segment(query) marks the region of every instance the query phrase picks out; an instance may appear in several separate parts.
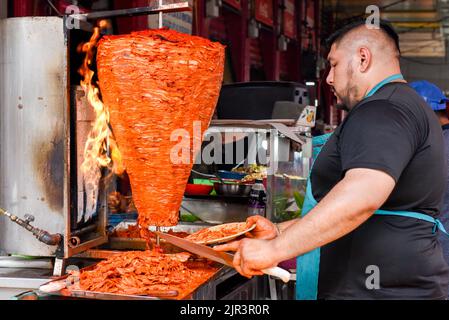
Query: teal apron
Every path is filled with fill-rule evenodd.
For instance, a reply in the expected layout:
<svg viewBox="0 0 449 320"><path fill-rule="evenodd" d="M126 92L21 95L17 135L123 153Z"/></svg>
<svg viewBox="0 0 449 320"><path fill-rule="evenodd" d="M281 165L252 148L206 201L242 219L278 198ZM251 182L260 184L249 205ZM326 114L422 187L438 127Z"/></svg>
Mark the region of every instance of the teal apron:
<svg viewBox="0 0 449 320"><path fill-rule="evenodd" d="M320 248L316 249L298 257L297 258L296 300L316 300L318 293L318 285L320 258ZM435 233L437 228L447 235L449 235L440 221L428 215L416 212L400 211L394 211L378 210L373 213L379 215L389 215L407 217L426 221L434 224L433 232ZM313 195L311 182L309 177L307 184L305 199L303 204L302 217L309 212L318 204ZM322 148L329 139L332 134L325 135L313 138L313 160L314 162ZM370 97L376 93L379 89L388 83L398 79L404 79L400 73L387 78L374 87L365 97Z"/></svg>

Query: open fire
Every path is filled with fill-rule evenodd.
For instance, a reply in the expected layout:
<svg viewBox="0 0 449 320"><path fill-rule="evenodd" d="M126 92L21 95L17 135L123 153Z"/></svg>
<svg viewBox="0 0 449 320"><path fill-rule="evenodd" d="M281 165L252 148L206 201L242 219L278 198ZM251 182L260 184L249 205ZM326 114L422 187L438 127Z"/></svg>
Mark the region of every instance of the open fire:
<svg viewBox="0 0 449 320"><path fill-rule="evenodd" d="M110 120L109 111L106 105L101 101L99 89L93 81L95 73L91 68L96 52L97 45L101 35L101 30L106 27L107 22L102 20L96 28L89 42L83 44L79 47L79 51L85 53L85 58L79 72L83 77L81 85L86 95L88 101L95 111L95 121L90 132L85 146L84 155L84 160L81 167L83 173L84 185L87 197L84 219L88 221L96 211L98 195L99 184L102 174L101 172L102 168L107 168L114 174L121 175L124 171L121 154L119 150L109 124Z"/></svg>

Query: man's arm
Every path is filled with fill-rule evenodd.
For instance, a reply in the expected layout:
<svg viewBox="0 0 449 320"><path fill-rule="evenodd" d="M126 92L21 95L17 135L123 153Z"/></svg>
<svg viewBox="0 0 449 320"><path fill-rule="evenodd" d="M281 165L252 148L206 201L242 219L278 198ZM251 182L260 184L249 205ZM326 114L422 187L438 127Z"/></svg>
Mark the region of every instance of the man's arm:
<svg viewBox="0 0 449 320"><path fill-rule="evenodd" d="M344 178L325 196L315 208L303 218L295 220L276 238L272 240L246 239L216 247L217 251L236 251L234 259L234 265L238 272L245 276L261 275L260 270L275 266L279 263L298 256L336 240L351 232L372 216L375 210L381 207L394 189L395 181L391 176L381 171L370 169L351 169L346 174Z"/></svg>
<svg viewBox="0 0 449 320"><path fill-rule="evenodd" d="M298 256L336 240L351 232L372 216L375 210L381 207L394 189L395 181L391 176L381 171L370 169L352 169L347 172L345 176L320 202L308 215L292 224L277 238L273 240L273 245L280 256L279 261Z"/></svg>
<svg viewBox="0 0 449 320"><path fill-rule="evenodd" d="M276 225L278 229L280 234L284 233L287 229L298 221L300 220L300 218L296 218L296 219L291 220L276 224Z"/></svg>

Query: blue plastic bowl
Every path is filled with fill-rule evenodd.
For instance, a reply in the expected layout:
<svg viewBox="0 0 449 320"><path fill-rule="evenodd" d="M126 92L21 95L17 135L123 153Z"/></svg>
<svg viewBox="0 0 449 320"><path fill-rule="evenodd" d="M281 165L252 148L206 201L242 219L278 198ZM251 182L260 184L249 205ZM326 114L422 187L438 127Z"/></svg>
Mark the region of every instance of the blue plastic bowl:
<svg viewBox="0 0 449 320"><path fill-rule="evenodd" d="M229 179L240 180L244 178L247 174L243 173L234 172L222 170L219 170L218 172L218 176L223 179Z"/></svg>
<svg viewBox="0 0 449 320"><path fill-rule="evenodd" d="M137 220L138 216L139 215L135 212L131 213L113 214L109 214L108 219L108 224L113 227L117 226L117 225L123 221L128 220Z"/></svg>

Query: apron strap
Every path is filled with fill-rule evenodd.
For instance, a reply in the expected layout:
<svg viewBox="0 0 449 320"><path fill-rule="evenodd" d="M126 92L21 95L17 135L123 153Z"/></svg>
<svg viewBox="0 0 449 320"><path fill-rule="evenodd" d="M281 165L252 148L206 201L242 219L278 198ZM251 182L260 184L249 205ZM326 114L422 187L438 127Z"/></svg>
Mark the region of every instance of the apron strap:
<svg viewBox="0 0 449 320"><path fill-rule="evenodd" d="M435 233L437 229L439 230L448 236L449 236L449 234L440 220L429 215L416 212L400 211L399 211L398 211L377 210L374 214L381 215L389 215L407 217L425 221L434 224L433 231L431 232Z"/></svg>
<svg viewBox="0 0 449 320"><path fill-rule="evenodd" d="M318 248L297 258L297 267L296 300L317 300L318 291L320 256L320 248ZM434 233L438 229L449 237L449 234L444 227L440 220L425 214L415 212L399 211L394 211L378 210L373 214L378 215L400 216L404 217L413 218L434 224L432 231Z"/></svg>

